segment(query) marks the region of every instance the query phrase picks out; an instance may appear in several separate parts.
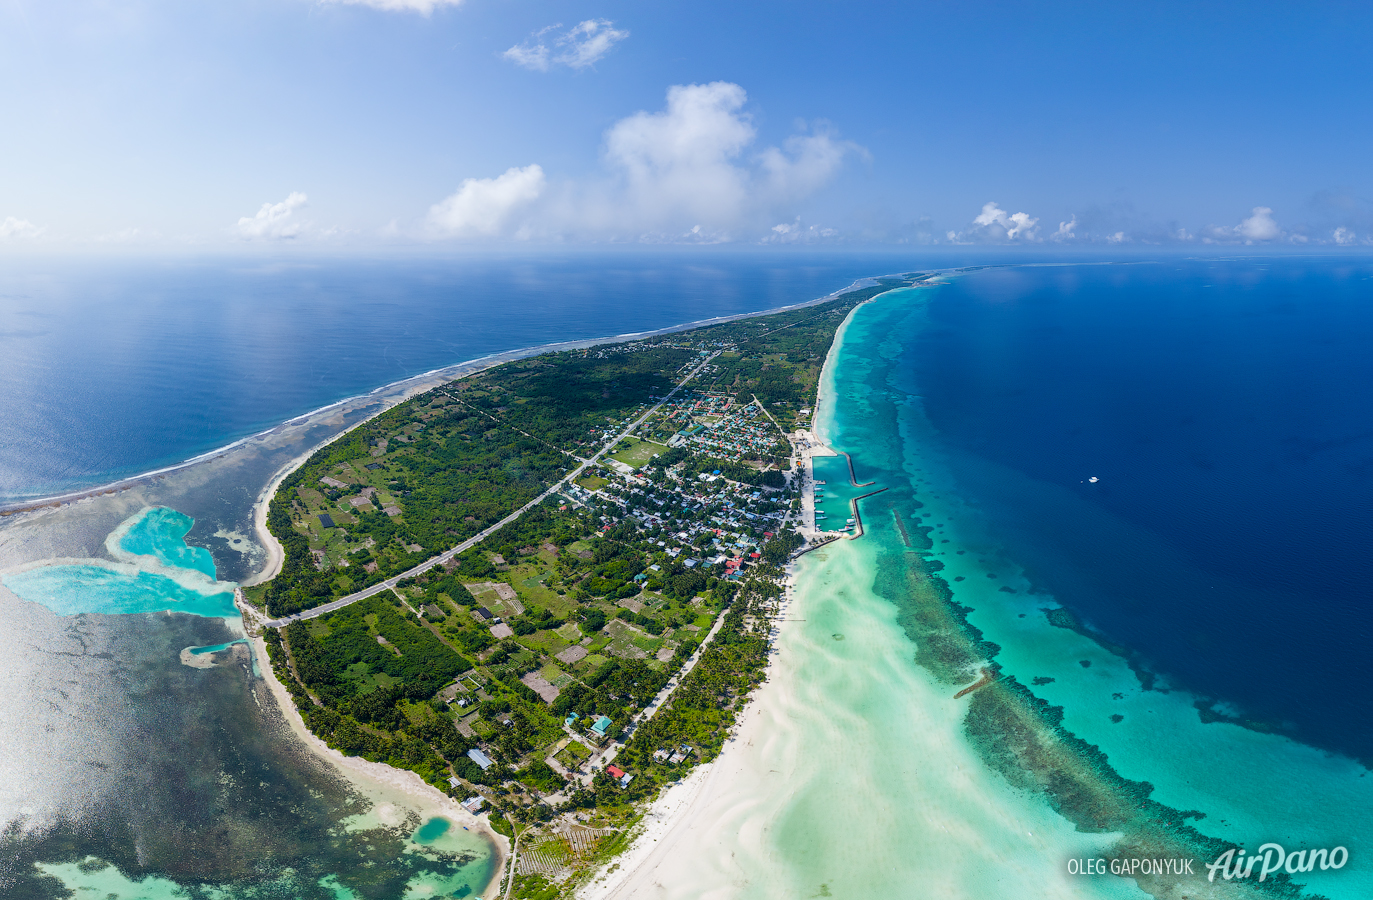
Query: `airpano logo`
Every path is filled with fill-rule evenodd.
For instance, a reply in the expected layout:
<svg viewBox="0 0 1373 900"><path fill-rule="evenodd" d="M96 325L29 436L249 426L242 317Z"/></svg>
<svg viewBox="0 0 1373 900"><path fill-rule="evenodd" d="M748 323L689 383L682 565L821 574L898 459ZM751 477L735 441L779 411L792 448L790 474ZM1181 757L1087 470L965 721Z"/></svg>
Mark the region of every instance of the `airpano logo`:
<svg viewBox="0 0 1373 900"><path fill-rule="evenodd" d="M1246 851L1242 848L1228 850L1206 867L1209 872L1207 881L1214 881L1218 873L1224 880L1245 879L1257 874L1257 880L1261 882L1271 875L1281 871L1293 875L1313 871L1318 864L1322 870L1341 869L1348 863L1349 851L1341 845L1331 849L1298 850L1287 854L1281 845L1269 842L1262 845L1256 853L1246 856Z"/></svg>

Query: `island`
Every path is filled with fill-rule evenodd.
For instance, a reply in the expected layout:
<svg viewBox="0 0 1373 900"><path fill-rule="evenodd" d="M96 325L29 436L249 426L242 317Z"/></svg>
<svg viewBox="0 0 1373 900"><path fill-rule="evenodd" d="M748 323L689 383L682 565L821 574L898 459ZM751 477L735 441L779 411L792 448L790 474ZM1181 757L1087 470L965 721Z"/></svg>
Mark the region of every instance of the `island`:
<svg viewBox="0 0 1373 900"><path fill-rule="evenodd" d="M280 482L267 507L267 527L283 553L275 577L239 592L272 665L311 733L344 754L412 771L512 839L504 895L545 900L568 894L632 841L644 809L660 790L719 753L750 693L765 676L773 624L785 594L787 561L835 535L801 531L803 505L796 461L817 442L807 429L815 407L819 377L837 330L855 306L920 275L872 279L820 304L638 340L523 358L448 382L398 404L320 448Z"/></svg>

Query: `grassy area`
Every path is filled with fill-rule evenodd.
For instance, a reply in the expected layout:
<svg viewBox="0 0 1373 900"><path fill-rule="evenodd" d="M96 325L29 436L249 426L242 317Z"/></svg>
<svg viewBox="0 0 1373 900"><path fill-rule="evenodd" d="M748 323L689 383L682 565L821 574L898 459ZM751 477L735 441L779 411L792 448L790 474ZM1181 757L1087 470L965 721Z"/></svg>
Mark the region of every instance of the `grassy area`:
<svg viewBox="0 0 1373 900"><path fill-rule="evenodd" d="M629 437L622 441L610 458L626 464L634 468L642 467L655 456L668 450L667 446L633 437Z"/></svg>

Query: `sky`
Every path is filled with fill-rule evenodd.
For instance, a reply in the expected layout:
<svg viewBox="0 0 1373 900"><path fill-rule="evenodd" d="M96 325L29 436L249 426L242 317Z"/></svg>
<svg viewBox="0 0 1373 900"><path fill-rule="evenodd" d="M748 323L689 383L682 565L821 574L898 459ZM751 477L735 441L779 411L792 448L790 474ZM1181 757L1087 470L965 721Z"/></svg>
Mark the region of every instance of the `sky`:
<svg viewBox="0 0 1373 900"><path fill-rule="evenodd" d="M359 249L621 244L1028 245L1175 245L1360 246L1373 241L1373 68L1366 64L1373 6L1350 3L1064 3L612 2L597 0L42 0L0 0L0 254L284 247Z"/></svg>

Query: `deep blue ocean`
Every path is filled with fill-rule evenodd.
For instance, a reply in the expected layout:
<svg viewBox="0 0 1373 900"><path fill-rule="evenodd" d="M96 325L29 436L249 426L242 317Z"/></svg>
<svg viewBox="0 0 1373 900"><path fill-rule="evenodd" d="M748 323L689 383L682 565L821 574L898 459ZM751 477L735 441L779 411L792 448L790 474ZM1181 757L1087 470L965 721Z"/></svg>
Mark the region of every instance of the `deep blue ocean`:
<svg viewBox="0 0 1373 900"><path fill-rule="evenodd" d="M1373 260L1280 258L998 268L967 274L925 294L928 316L901 341L903 389L921 397L963 495L980 507L1010 556L1032 580L1109 639L1129 647L1176 683L1234 705L1217 709L1373 762L1373 668L1368 663L1373 624Z"/></svg>
<svg viewBox="0 0 1373 900"><path fill-rule="evenodd" d="M386 261L233 259L134 261L41 260L0 264L0 499L44 495L107 482L179 462L341 399L420 373L500 351L653 329L811 300L844 287L856 278L910 266L909 254L705 251L576 252Z"/></svg>

